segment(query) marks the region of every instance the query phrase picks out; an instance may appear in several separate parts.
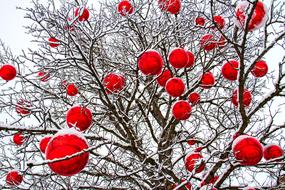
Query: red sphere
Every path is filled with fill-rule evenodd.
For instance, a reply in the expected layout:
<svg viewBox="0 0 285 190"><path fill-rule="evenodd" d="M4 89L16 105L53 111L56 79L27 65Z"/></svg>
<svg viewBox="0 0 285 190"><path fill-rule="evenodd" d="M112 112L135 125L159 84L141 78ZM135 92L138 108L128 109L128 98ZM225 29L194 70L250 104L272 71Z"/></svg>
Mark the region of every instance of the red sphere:
<svg viewBox="0 0 285 190"><path fill-rule="evenodd" d="M223 29L225 25L225 21L223 17L219 15L215 16L214 15L213 19L217 26L221 29Z"/></svg>
<svg viewBox="0 0 285 190"><path fill-rule="evenodd" d="M227 41L224 36L221 36L218 42L217 41L217 46L220 48L222 48L226 46L227 42Z"/></svg>
<svg viewBox="0 0 285 190"><path fill-rule="evenodd" d="M75 17L78 17L78 20L81 21L87 21L89 18L89 12L87 8L84 8L82 12L82 8L77 8L75 11Z"/></svg>
<svg viewBox="0 0 285 190"><path fill-rule="evenodd" d="M191 93L188 97L188 99L192 106L193 104L193 106L199 103L200 101L200 97L199 93L195 92Z"/></svg>
<svg viewBox="0 0 285 190"><path fill-rule="evenodd" d="M77 86L73 83L69 84L68 84L66 88L66 91L67 95L72 96L74 96L78 94L78 90Z"/></svg>
<svg viewBox="0 0 285 190"><path fill-rule="evenodd" d="M52 138L48 144L45 152L47 160L51 160L61 158L75 154L89 148L87 141L81 133L74 130L64 130L59 132ZM50 163L48 164L52 171L60 175L65 176L71 176L76 174L80 172L86 165L88 161L89 157L89 152L85 152L85 153L71 158L56 162Z"/></svg>
<svg viewBox="0 0 285 190"><path fill-rule="evenodd" d="M165 89L168 94L173 97L179 97L184 93L185 89L185 85L181 78L172 77L174 78L171 78L166 82Z"/></svg>
<svg viewBox="0 0 285 190"><path fill-rule="evenodd" d="M169 63L175 68L179 69L184 67L188 64L189 60L188 53L182 48L176 48L172 50L169 55Z"/></svg>
<svg viewBox="0 0 285 190"><path fill-rule="evenodd" d="M202 172L204 170L205 166L205 164L203 160L203 156L200 153L196 152L191 152L193 153L189 153L185 158L185 166L188 171L191 172L195 169L195 172L198 173Z"/></svg>
<svg viewBox="0 0 285 190"><path fill-rule="evenodd" d="M148 50L141 55L138 60L138 66L142 73L146 75L157 75L161 73L164 63L162 58L160 54L157 51L153 50Z"/></svg>
<svg viewBox="0 0 285 190"><path fill-rule="evenodd" d="M253 166L257 164L262 159L263 155L263 148L261 144L258 139L255 138L247 135L241 135L234 140L232 147L233 152L236 159L238 161L243 165L248 166Z"/></svg>
<svg viewBox="0 0 285 190"><path fill-rule="evenodd" d="M205 89L209 89L214 86L215 82L215 79L212 73L211 72L207 72L205 73L204 73L201 79L200 86Z"/></svg>
<svg viewBox="0 0 285 190"><path fill-rule="evenodd" d="M187 142L187 144L191 146L196 144L196 140L194 139L189 139Z"/></svg>
<svg viewBox="0 0 285 190"><path fill-rule="evenodd" d="M0 77L4 80L9 81L15 78L17 74L17 72L14 66L8 64L4 64L0 69Z"/></svg>
<svg viewBox="0 0 285 190"><path fill-rule="evenodd" d="M252 75L256 77L262 77L266 75L268 71L268 66L266 62L262 60L258 61L257 61L251 71Z"/></svg>
<svg viewBox="0 0 285 190"><path fill-rule="evenodd" d="M119 74L113 73L111 73L107 75L103 80L103 84L107 91L107 93L118 93L123 90L126 84L124 76L123 76Z"/></svg>
<svg viewBox="0 0 285 190"><path fill-rule="evenodd" d="M25 100L21 99L16 105L16 112L21 115L23 115L21 116L27 115L31 113L29 109L31 106L30 102L29 102Z"/></svg>
<svg viewBox="0 0 285 190"><path fill-rule="evenodd" d="M222 74L224 78L228 80L233 81L237 80L238 75L239 71L239 62L235 60L230 60L225 63L224 64L222 68Z"/></svg>
<svg viewBox="0 0 285 190"><path fill-rule="evenodd" d="M172 77L172 75L171 71L167 69L168 70L164 70L161 74L160 73L158 79L157 77L157 82L159 85L164 87L165 86L167 81Z"/></svg>
<svg viewBox="0 0 285 190"><path fill-rule="evenodd" d="M182 100L178 101L173 105L172 112L173 115L176 120L186 120L190 117L192 109L191 105L186 101Z"/></svg>
<svg viewBox="0 0 285 190"><path fill-rule="evenodd" d="M191 190L192 188L192 184L189 182L186 183L186 184L176 190ZM173 189L177 188L180 184L177 184L177 183L173 185ZM185 183L185 181L187 180L183 179L181 180L181 184L184 183Z"/></svg>
<svg viewBox="0 0 285 190"><path fill-rule="evenodd" d="M17 171L13 170L15 171L12 171L8 172L7 176L6 177L6 183L10 186L17 186L21 184L23 180L23 176Z"/></svg>
<svg viewBox="0 0 285 190"><path fill-rule="evenodd" d="M118 9L117 7L119 13L123 16L129 15L133 13L134 11L134 9L132 5L129 1L130 0L125 0L121 1L118 5Z"/></svg>
<svg viewBox="0 0 285 190"><path fill-rule="evenodd" d="M38 76L40 79L40 81L45 82L47 82L49 80L50 76L49 72L41 71L39 73L38 71Z"/></svg>
<svg viewBox="0 0 285 190"><path fill-rule="evenodd" d="M265 160L269 160L281 157L284 155L284 151L283 150L280 146L273 144L265 146L263 152Z"/></svg>
<svg viewBox="0 0 285 190"><path fill-rule="evenodd" d="M166 11L172 14L179 14L179 13L181 9L181 0L158 0L159 6L160 9L164 11Z"/></svg>
<svg viewBox="0 0 285 190"><path fill-rule="evenodd" d="M216 48L217 46L217 42L215 40L214 36L210 34L207 34L203 36L200 41L201 46L204 50L209 51L210 51Z"/></svg>
<svg viewBox="0 0 285 190"><path fill-rule="evenodd" d="M60 45L60 41L53 37L51 37L47 40L49 41L49 46L53 48L55 48L59 46Z"/></svg>
<svg viewBox="0 0 285 190"><path fill-rule="evenodd" d="M189 51L187 52L188 56L188 61L186 65L184 66L187 68L189 68L193 66L195 62L195 57L193 53Z"/></svg>
<svg viewBox="0 0 285 190"><path fill-rule="evenodd" d="M244 107L248 107L250 104L252 100L252 96L251 92L246 89L244 89L243 96L243 103ZM238 106L238 89L235 89L232 96L232 103L236 106Z"/></svg>
<svg viewBox="0 0 285 190"><path fill-rule="evenodd" d="M195 20L195 24L198 26L204 26L206 21L205 22L205 18L201 17L197 17Z"/></svg>
<svg viewBox="0 0 285 190"><path fill-rule="evenodd" d="M71 127L75 127L79 129L81 131L83 131L90 127L92 123L92 115L91 111L87 107L79 106L75 106L71 108L70 108L67 113L66 116L67 125L71 128Z"/></svg>
<svg viewBox="0 0 285 190"><path fill-rule="evenodd" d="M40 147L40 151L43 153L45 153L46 148L48 144L52 137L50 136L45 136L45 137L41 139L39 146Z"/></svg>
<svg viewBox="0 0 285 190"><path fill-rule="evenodd" d="M13 142L17 145L22 145L24 142L24 138L23 134L19 132L20 133L15 134L13 137Z"/></svg>
<svg viewBox="0 0 285 190"><path fill-rule="evenodd" d="M248 26L248 30L251 31L258 29L263 26L267 18L267 11L266 7L264 3L260 1L258 1L255 8L251 18ZM236 25L240 28L246 29L244 28L247 26L245 26L247 19L248 15L250 14L251 8L248 8L253 6L246 1L241 1L237 6L235 13L236 18L235 19Z"/></svg>

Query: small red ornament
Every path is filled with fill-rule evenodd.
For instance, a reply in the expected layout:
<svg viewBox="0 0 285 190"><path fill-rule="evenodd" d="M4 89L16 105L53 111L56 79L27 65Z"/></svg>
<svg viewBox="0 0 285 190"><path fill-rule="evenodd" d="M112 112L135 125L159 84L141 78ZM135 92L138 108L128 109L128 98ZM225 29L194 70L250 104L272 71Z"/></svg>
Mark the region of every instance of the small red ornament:
<svg viewBox="0 0 285 190"><path fill-rule="evenodd" d="M230 60L226 62L225 62L222 68L222 74L224 78L228 80L233 81L237 80L238 75L239 71L239 62L235 60Z"/></svg>
<svg viewBox="0 0 285 190"><path fill-rule="evenodd" d="M213 35L209 34L207 34L203 36L200 41L201 46L204 50L209 51L210 51L216 48L217 47L217 43Z"/></svg>
<svg viewBox="0 0 285 190"><path fill-rule="evenodd" d="M188 100L191 104L193 106L199 103L200 101L200 94L196 92L191 93L188 97Z"/></svg>
<svg viewBox="0 0 285 190"><path fill-rule="evenodd" d="M148 50L141 55L138 60L138 66L142 73L146 75L157 75L161 73L164 63L162 58L160 54L157 51L153 50Z"/></svg>
<svg viewBox="0 0 285 190"><path fill-rule="evenodd" d="M215 16L214 15L213 19L217 26L221 29L223 29L225 25L225 21L223 17L219 15Z"/></svg>
<svg viewBox="0 0 285 190"><path fill-rule="evenodd" d="M205 18L201 17L197 17L195 20L195 24L198 26L204 26L206 21L205 22Z"/></svg>
<svg viewBox="0 0 285 190"><path fill-rule="evenodd" d="M273 144L265 146L263 152L265 160L269 160L281 157L284 155L284 151L283 150L280 146Z"/></svg>
<svg viewBox="0 0 285 190"><path fill-rule="evenodd" d="M181 9L181 0L158 0L159 6L160 9L164 11L166 11L172 14L179 14L179 13Z"/></svg>
<svg viewBox="0 0 285 190"><path fill-rule="evenodd" d="M53 48L55 48L59 46L60 45L60 41L57 39L53 37L51 37L47 40L49 41L49 46Z"/></svg>
<svg viewBox="0 0 285 190"><path fill-rule="evenodd" d="M196 144L196 140L194 139L189 139L187 142L187 144L191 146Z"/></svg>
<svg viewBox="0 0 285 190"><path fill-rule="evenodd" d="M134 9L132 5L129 1L130 0L125 0L121 1L118 5L118 12L123 16L129 15L133 13L134 11Z"/></svg>
<svg viewBox="0 0 285 190"><path fill-rule="evenodd" d="M39 71L38 74L38 78L39 76L40 81L45 82L47 82L48 81L50 77L50 73L48 72L43 71Z"/></svg>
<svg viewBox="0 0 285 190"><path fill-rule="evenodd" d="M165 70L160 74L159 75L158 79L157 77L157 82L159 85L164 87L165 86L167 81L172 77L172 74L170 70L167 69Z"/></svg>
<svg viewBox="0 0 285 190"><path fill-rule="evenodd" d="M184 67L188 64L189 60L188 53L182 48L176 48L172 50L169 54L169 63L175 68L179 69Z"/></svg>
<svg viewBox="0 0 285 190"><path fill-rule="evenodd" d="M188 171L191 172L195 169L195 172L198 173L202 172L204 170L205 166L205 164L203 160L203 156L200 153L196 152L191 152L193 153L189 153L185 158L185 166Z"/></svg>
<svg viewBox="0 0 285 190"><path fill-rule="evenodd" d="M107 75L103 80L103 84L107 91L107 93L117 93L121 92L124 88L126 84L125 79L125 77L119 74L113 73L111 73Z"/></svg>
<svg viewBox="0 0 285 190"><path fill-rule="evenodd" d="M184 184L186 180L184 179L181 180L181 185L183 182L184 185L176 190L192 190L192 184L189 182L188 182L185 184ZM180 184L177 184L177 183L173 185L173 189L177 188Z"/></svg>
<svg viewBox="0 0 285 190"><path fill-rule="evenodd" d="M16 112L20 115L25 116L23 115L27 115L31 113L29 109L30 107L31 109L31 105L30 102L27 101L23 99L21 99L21 101L20 99L16 105Z"/></svg>
<svg viewBox="0 0 285 190"><path fill-rule="evenodd" d="M238 161L243 165L248 166L253 166L257 164L262 159L263 155L263 148L261 144L258 139L255 138L247 135L241 135L234 140L232 147L233 152L236 159Z"/></svg>
<svg viewBox="0 0 285 190"><path fill-rule="evenodd" d="M63 130L58 132L50 141L47 146L45 151L47 160L51 160L61 158L75 154L89 148L87 141L84 136L80 132L73 130L69 129L67 130ZM89 157L89 152L82 153L83 154L57 162L49 163L48 164L52 171L60 175L65 176L71 176L76 174L80 172L86 165L88 161Z"/></svg>
<svg viewBox="0 0 285 190"><path fill-rule="evenodd" d="M188 68L192 67L195 63L195 58L194 54L190 51L187 52L188 56L188 61L186 65L184 66L187 68Z"/></svg>
<svg viewBox="0 0 285 190"><path fill-rule="evenodd" d="M17 73L17 72L14 66L8 64L4 64L0 69L0 77L4 80L8 81L12 80L16 77Z"/></svg>
<svg viewBox="0 0 285 190"><path fill-rule="evenodd" d="M48 144L52 137L50 136L45 136L45 137L41 139L39 146L40 147L40 151L43 153L45 153L46 148Z"/></svg>
<svg viewBox="0 0 285 190"><path fill-rule="evenodd" d="M227 41L224 36L221 36L218 42L217 41L217 46L220 48L222 48L226 46L227 42Z"/></svg>
<svg viewBox="0 0 285 190"><path fill-rule="evenodd" d="M173 115L176 120L186 120L190 117L192 109L191 105L186 101L182 100L178 101L173 105L172 112Z"/></svg>
<svg viewBox="0 0 285 190"><path fill-rule="evenodd" d="M185 89L185 85L181 78L172 77L174 78L171 78L166 82L165 89L168 94L173 97L179 97L184 93Z"/></svg>
<svg viewBox="0 0 285 190"><path fill-rule="evenodd" d="M21 184L23 180L23 176L17 171L14 170L9 172L8 173L6 177L6 183L10 186L17 186Z"/></svg>
<svg viewBox="0 0 285 190"><path fill-rule="evenodd" d="M201 79L200 86L205 89L209 89L214 86L215 83L215 79L212 73L211 72L207 72L205 73L204 73Z"/></svg>
<svg viewBox="0 0 285 190"><path fill-rule="evenodd" d="M78 20L81 21L87 21L89 19L89 15L90 15L88 10L87 8L83 8L83 10L82 12L82 8L77 8L75 11L75 17L78 17Z"/></svg>
<svg viewBox="0 0 285 190"><path fill-rule="evenodd" d="M79 106L75 106L71 108L70 108L67 113L66 116L67 125L71 128L71 127L75 127L79 129L81 131L83 131L90 127L90 126L92 123L92 115L91 111L87 107Z"/></svg>
<svg viewBox="0 0 285 190"><path fill-rule="evenodd" d="M13 142L17 145L22 145L24 142L24 137L22 133L20 132L16 134L13 136Z"/></svg>
<svg viewBox="0 0 285 190"><path fill-rule="evenodd" d="M256 77L262 77L266 75L268 71L268 66L266 62L262 60L258 61L257 61L251 71L252 75Z"/></svg>
<svg viewBox="0 0 285 190"><path fill-rule="evenodd" d="M67 95L72 96L76 96L78 94L78 90L77 86L73 83L71 83L67 85L66 90Z"/></svg>
<svg viewBox="0 0 285 190"><path fill-rule="evenodd" d="M246 89L244 89L243 96L243 103L244 107L248 107L250 104L252 100L252 96L251 92ZM238 89L235 89L232 96L232 103L236 106L238 106Z"/></svg>

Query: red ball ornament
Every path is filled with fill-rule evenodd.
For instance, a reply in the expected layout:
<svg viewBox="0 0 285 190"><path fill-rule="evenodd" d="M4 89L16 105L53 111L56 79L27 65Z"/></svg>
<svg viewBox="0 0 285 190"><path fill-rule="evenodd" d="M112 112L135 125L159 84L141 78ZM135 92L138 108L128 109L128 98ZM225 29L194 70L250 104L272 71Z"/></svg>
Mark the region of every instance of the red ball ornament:
<svg viewBox="0 0 285 190"><path fill-rule="evenodd" d="M187 68L189 68L193 66L195 62L195 57L193 53L189 51L187 52L188 56L188 61L186 65L184 66Z"/></svg>
<svg viewBox="0 0 285 190"><path fill-rule="evenodd" d="M195 20L195 24L198 26L204 26L206 21L205 22L205 18L201 17L197 17Z"/></svg>
<svg viewBox="0 0 285 190"><path fill-rule="evenodd" d="M87 141L83 135L79 132L74 130L69 129L60 131L51 139L46 148L46 159L49 160L64 158L71 155L78 153L89 148ZM88 161L89 157L89 151L79 155L71 158L65 159L61 161L51 163L47 163L52 171L59 175L66 176L71 176L76 174L80 172L86 165Z"/></svg>
<svg viewBox="0 0 285 190"><path fill-rule="evenodd" d="M222 48L226 46L227 42L227 41L224 36L221 36L218 42L217 41L217 46L220 48Z"/></svg>
<svg viewBox="0 0 285 190"><path fill-rule="evenodd" d="M83 131L90 127L92 123L92 115L91 111L87 107L79 106L75 106L71 108L70 108L67 113L66 116L67 125L71 128L71 127L75 127L79 129L81 131Z"/></svg>
<svg viewBox="0 0 285 190"><path fill-rule="evenodd" d="M158 0L159 8L164 11L168 12L172 14L179 14L179 13L181 9L181 0Z"/></svg>
<svg viewBox="0 0 285 190"><path fill-rule="evenodd" d="M258 29L264 25L266 21L267 17L267 9L264 3L260 1L258 1L255 8L251 18L249 22L248 29L250 31L252 31ZM246 26L245 26L247 19L247 18L251 11L253 5L246 1L241 1L237 6L235 13L236 19L235 17L235 22L238 27L241 28L245 29Z"/></svg>
<svg viewBox="0 0 285 190"><path fill-rule="evenodd" d="M103 84L107 91L107 93L117 93L121 92L124 88L126 84L125 79L125 77L119 74L111 73L107 75L103 80Z"/></svg>
<svg viewBox="0 0 285 190"><path fill-rule="evenodd" d="M196 144L196 140L194 139L189 139L187 142L187 144L191 146Z"/></svg>
<svg viewBox="0 0 285 190"><path fill-rule="evenodd" d="M213 35L209 34L207 34L203 36L200 41L201 46L204 50L209 51L210 51L216 48L217 47L217 43Z"/></svg>
<svg viewBox="0 0 285 190"><path fill-rule="evenodd" d="M60 41L53 37L51 37L48 39L49 45L50 47L55 48L59 46L60 45Z"/></svg>
<svg viewBox="0 0 285 190"><path fill-rule="evenodd" d="M4 64L0 69L0 77L4 80L8 81L12 80L16 77L17 73L17 72L14 66L8 64Z"/></svg>
<svg viewBox="0 0 285 190"><path fill-rule="evenodd" d="M24 137L22 133L20 132L16 134L13 136L13 142L17 145L22 145L24 142Z"/></svg>
<svg viewBox="0 0 285 190"><path fill-rule="evenodd" d="M213 19L217 26L221 29L223 29L225 25L225 21L223 17L219 15L215 16L214 15Z"/></svg>
<svg viewBox="0 0 285 190"><path fill-rule="evenodd" d="M182 100L178 101L173 105L172 112L173 115L176 120L186 120L190 117L192 109L191 105L186 101Z"/></svg>
<svg viewBox="0 0 285 190"><path fill-rule="evenodd" d="M191 152L193 153L189 153L185 158L185 166L188 171L191 172L195 169L195 172L198 173L202 172L204 170L205 166L205 164L203 160L203 156L200 153L196 152Z"/></svg>
<svg viewBox="0 0 285 190"><path fill-rule="evenodd" d="M176 48L172 50L169 55L169 63L175 68L179 69L184 67L188 64L189 60L188 53L182 48Z"/></svg>
<svg viewBox="0 0 285 190"><path fill-rule="evenodd" d="M71 83L67 85L66 90L67 95L72 96L76 96L78 94L78 90L77 86L73 83Z"/></svg>
<svg viewBox="0 0 285 190"><path fill-rule="evenodd" d="M40 81L45 82L47 82L48 81L50 77L50 73L49 72L41 71L39 73L38 71L38 76L40 80Z"/></svg>
<svg viewBox="0 0 285 190"><path fill-rule="evenodd" d="M178 190L192 190L192 184L189 182L185 183L187 184L184 184L185 182L187 180L183 179L181 181L181 185L183 182L184 185L177 189ZM173 185L173 189L178 188L176 187L180 186L180 184L177 184L177 183Z"/></svg>
<svg viewBox="0 0 285 190"><path fill-rule="evenodd" d="M25 116L23 115L27 115L31 113L29 109L30 107L31 109L31 105L30 102L29 102L25 100L21 99L16 105L16 112L20 115Z"/></svg>
<svg viewBox="0 0 285 190"><path fill-rule="evenodd" d="M172 75L171 71L167 69L168 70L164 70L161 74L160 73L158 79L157 77L157 82L159 85L164 87L165 86L167 81L172 77Z"/></svg>
<svg viewBox="0 0 285 190"><path fill-rule="evenodd" d="M259 163L263 156L263 148L261 144L258 139L255 138L247 135L241 135L234 140L232 147L233 152L234 156L238 162L239 161L242 165L249 166L253 166Z"/></svg>
<svg viewBox="0 0 285 190"><path fill-rule="evenodd" d="M17 171L14 170L9 172L8 173L6 177L6 183L10 186L17 186L21 184L23 180L23 176Z"/></svg>
<svg viewBox="0 0 285 190"><path fill-rule="evenodd" d="M251 92L246 89L244 89L243 96L243 103L244 107L248 107L250 104L252 100L252 96ZM232 96L232 103L236 106L238 106L238 89L235 89Z"/></svg>
<svg viewBox="0 0 285 190"><path fill-rule="evenodd" d="M237 80L238 75L239 71L239 62L235 60L230 60L226 62L225 62L222 68L222 74L224 78L228 80L233 81Z"/></svg>
<svg viewBox="0 0 285 190"><path fill-rule="evenodd" d="M78 17L78 20L81 21L87 21L89 19L89 15L90 15L88 10L87 8L83 8L83 11L82 8L77 8L75 11L75 17Z"/></svg>
<svg viewBox="0 0 285 190"><path fill-rule="evenodd" d="M45 136L45 137L41 139L39 146L40 147L40 151L43 153L45 153L46 148L48 144L52 137L50 136Z"/></svg>
<svg viewBox="0 0 285 190"><path fill-rule="evenodd" d="M181 78L172 77L174 78L171 78L166 82L165 89L168 94L173 97L179 97L184 93L185 89L185 85Z"/></svg>
<svg viewBox="0 0 285 190"><path fill-rule="evenodd" d="M215 79L212 73L211 72L207 72L205 73L204 73L201 79L200 86L205 89L209 89L214 86L215 83Z"/></svg>
<svg viewBox="0 0 285 190"><path fill-rule="evenodd" d="M156 52L158 51L152 50L148 50L145 52L139 57L138 62L138 67L143 74L148 75L157 75L161 73L164 63L162 58L160 54L160 53Z"/></svg>
<svg viewBox="0 0 285 190"><path fill-rule="evenodd" d="M188 100L191 104L193 106L199 103L200 101L200 97L199 93L195 92L191 93L188 97Z"/></svg>
<svg viewBox="0 0 285 190"><path fill-rule="evenodd" d="M263 152L265 160L269 160L281 157L284 155L284 151L283 150L280 146L273 144L265 146Z"/></svg>
<svg viewBox="0 0 285 190"><path fill-rule="evenodd" d="M121 1L118 5L118 9L117 7L119 13L123 16L129 15L133 13L134 11L134 9L132 5L129 1L130 0L125 0Z"/></svg>
<svg viewBox="0 0 285 190"><path fill-rule="evenodd" d="M268 71L268 66L266 62L262 60L258 61L257 61L251 71L252 75L256 77L262 77L266 75Z"/></svg>

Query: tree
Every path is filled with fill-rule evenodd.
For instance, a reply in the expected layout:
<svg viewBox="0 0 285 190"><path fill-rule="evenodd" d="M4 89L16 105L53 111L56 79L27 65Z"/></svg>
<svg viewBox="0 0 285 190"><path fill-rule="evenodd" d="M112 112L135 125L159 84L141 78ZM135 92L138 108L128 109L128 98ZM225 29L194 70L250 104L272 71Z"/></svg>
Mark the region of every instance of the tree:
<svg viewBox="0 0 285 190"><path fill-rule="evenodd" d="M268 8L265 24L261 23L264 11L262 2L254 0L241 8L239 2L204 0L184 0L181 5L179 0L164 0L154 1L148 0L124 1L123 7L117 8L120 1L106 1L92 5L86 1L55 1L51 0L47 2L33 1L33 8L22 8L33 24L27 27L28 33L34 37L35 46L21 55L15 55L2 43L1 66L8 63L16 67L17 77L11 81L1 80L0 112L10 120L1 125L1 175L4 179L8 172L16 167L24 178L18 189L186 189L190 182L193 189L241 189L253 186L257 189L284 189L284 153L280 158L258 161L255 165L246 166L242 159L255 159L263 154L262 146L272 143L284 146L284 121L281 117L285 92L284 73L285 60L284 51L284 1L273 0ZM82 156L89 154L88 163L80 173L67 177L53 172L49 165L67 163L72 159L78 159L70 164L63 164L62 170L68 170L83 160ZM69 127L79 130L76 143L67 138L62 145L51 146L55 133ZM232 151L233 141L238 136L235 146L244 139L254 138L254 145L245 143L245 150L238 148L237 152ZM55 149L59 155L68 150L73 153L55 160L46 158L46 153ZM39 142L45 135L52 135L44 154L40 151ZM73 111L67 120L67 111L79 105L79 119ZM261 60L266 60L270 72L266 74L266 68L257 64ZM184 161L190 160L189 153L196 154L195 159L186 167ZM22 145L16 145L9 140L14 134L18 134L16 142ZM280 63L272 63L272 56L278 56ZM80 139L84 135L88 142L88 147ZM16 188L6 184L2 183L2 188ZM7 72L2 69L0 73L2 77ZM241 152L249 155L238 157ZM229 68L223 68L225 64L229 64ZM92 117L92 124L87 123Z"/></svg>

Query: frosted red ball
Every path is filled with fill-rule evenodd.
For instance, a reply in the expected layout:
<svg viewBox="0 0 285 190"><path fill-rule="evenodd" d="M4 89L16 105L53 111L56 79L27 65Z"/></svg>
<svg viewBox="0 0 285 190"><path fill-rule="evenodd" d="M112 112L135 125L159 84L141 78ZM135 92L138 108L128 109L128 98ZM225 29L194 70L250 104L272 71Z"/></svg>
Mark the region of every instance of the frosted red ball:
<svg viewBox="0 0 285 190"><path fill-rule="evenodd" d="M185 158L185 168L190 172L192 172L195 168L195 172L198 173L202 172L203 171L205 167L205 163L203 161L203 157L200 153L196 152L191 152L193 153L189 153Z"/></svg>
<svg viewBox="0 0 285 190"><path fill-rule="evenodd" d="M195 63L195 55L190 51L187 52L188 56L188 61L185 66L187 68L193 67Z"/></svg>
<svg viewBox="0 0 285 190"><path fill-rule="evenodd" d="M194 105L193 106L199 103L200 101L200 94L196 92L191 93L188 97L188 101L192 104L190 105Z"/></svg>
<svg viewBox="0 0 285 190"><path fill-rule="evenodd" d="M262 60L257 61L254 65L254 66L251 71L251 74L256 77L258 77L256 78L262 77L266 75L268 71L268 66L266 62Z"/></svg>
<svg viewBox="0 0 285 190"><path fill-rule="evenodd" d="M217 26L218 27L221 29L223 29L225 25L225 21L223 17L219 15L217 15L213 17L213 19Z"/></svg>
<svg viewBox="0 0 285 190"><path fill-rule="evenodd" d="M157 79L157 82L159 85L164 87L165 86L167 81L172 77L172 75L171 71L167 69L168 70L164 70L161 74L160 73Z"/></svg>
<svg viewBox="0 0 285 190"><path fill-rule="evenodd" d="M53 48L55 48L59 46L60 45L60 41L53 37L51 37L47 40L49 41L49 46Z"/></svg>
<svg viewBox="0 0 285 190"><path fill-rule="evenodd" d="M43 71L39 71L38 74L38 78L39 76L40 81L45 82L47 82L48 81L50 77L50 73L48 72Z"/></svg>
<svg viewBox="0 0 285 190"><path fill-rule="evenodd" d="M89 108L81 106L75 106L71 108L70 108L67 113L66 116L67 125L71 128L71 127L75 127L79 129L81 131L83 131L87 129L91 126L92 122L92 114Z"/></svg>
<svg viewBox="0 0 285 190"><path fill-rule="evenodd" d="M141 72L146 75L157 75L161 73L164 63L162 58L160 54L160 53L156 52L158 51L152 50L148 50L141 55L138 60L138 66Z"/></svg>
<svg viewBox="0 0 285 190"><path fill-rule="evenodd" d="M46 148L48 144L52 137L51 136L47 136L43 138L42 138L39 145L40 149L41 152L44 153L45 153Z"/></svg>
<svg viewBox="0 0 285 190"><path fill-rule="evenodd" d="M75 11L75 17L78 17L78 20L81 21L87 21L89 18L89 14L90 16L89 11L86 7L85 9L84 7L82 12L82 8L77 8Z"/></svg>
<svg viewBox="0 0 285 190"><path fill-rule="evenodd" d="M189 60L188 53L182 48L176 48L172 50L169 54L169 62L173 67L178 69L183 68L187 65Z"/></svg>
<svg viewBox="0 0 285 190"><path fill-rule="evenodd" d="M168 12L172 14L178 14L180 12L181 8L181 0L158 0L159 8L164 11Z"/></svg>
<svg viewBox="0 0 285 190"><path fill-rule="evenodd" d="M210 34L207 34L203 36L202 37L200 41L200 44L203 49L207 51L210 51L216 48L217 46L217 42L215 40L214 36Z"/></svg>
<svg viewBox="0 0 285 190"><path fill-rule="evenodd" d="M190 117L192 109L191 105L186 101L182 100L175 102L172 108L172 113L175 119L178 120L186 120Z"/></svg>
<svg viewBox="0 0 285 190"><path fill-rule="evenodd" d="M273 144L265 146L263 151L265 160L269 160L281 157L284 155L284 151L283 150L280 146Z"/></svg>
<svg viewBox="0 0 285 190"><path fill-rule="evenodd" d="M14 79L16 77L17 73L16 68L12 65L8 64L4 64L0 69L0 76L3 80L10 81Z"/></svg>
<svg viewBox="0 0 285 190"><path fill-rule="evenodd" d="M198 26L204 26L205 24L205 18L201 17L197 17L195 20L195 24Z"/></svg>
<svg viewBox="0 0 285 190"><path fill-rule="evenodd" d="M6 177L6 183L10 186L17 186L21 184L23 180L23 176L17 171L13 170L15 171L12 171L8 172L7 176Z"/></svg>
<svg viewBox="0 0 285 190"><path fill-rule="evenodd" d="M205 89L209 89L214 86L215 82L215 78L213 74L211 72L207 72L203 74L200 82L200 86Z"/></svg>
<svg viewBox="0 0 285 190"><path fill-rule="evenodd" d="M222 67L222 74L224 78L228 80L233 81L237 80L238 75L239 71L239 62L235 60L228 60L230 61L226 61Z"/></svg>
<svg viewBox="0 0 285 190"><path fill-rule="evenodd" d="M66 88L66 91L67 95L72 96L76 96L78 94L78 90L77 86L73 83L69 84L68 84Z"/></svg>
<svg viewBox="0 0 285 190"><path fill-rule="evenodd" d="M243 104L246 108L247 107L251 104L252 99L252 95L250 91L246 89L244 89L243 96ZM238 89L235 89L232 96L232 103L236 106L238 106Z"/></svg>
<svg viewBox="0 0 285 190"><path fill-rule="evenodd" d="M184 93L185 89L185 85L183 81L182 80L182 79L176 77L172 77L174 78L171 78L166 82L165 89L168 94L173 97L179 97Z"/></svg>
<svg viewBox="0 0 285 190"><path fill-rule="evenodd" d="M17 145L22 145L24 142L24 138L23 134L19 132L20 133L15 134L13 137L13 142Z"/></svg>
<svg viewBox="0 0 285 190"><path fill-rule="evenodd" d="M30 102L29 102L25 100L21 99L16 105L16 112L20 115L25 116L23 115L27 115L31 113L29 109L30 107L31 109L31 105Z"/></svg>
<svg viewBox="0 0 285 190"><path fill-rule="evenodd" d="M123 16L129 15L133 13L134 11L134 9L132 5L129 1L130 0L125 0L121 1L118 5L118 9L117 7L119 13Z"/></svg>
<svg viewBox="0 0 285 190"><path fill-rule="evenodd" d="M103 80L103 84L108 93L118 93L123 90L126 84L125 79L125 77L119 74L113 73L109 73L111 74L106 75L104 79Z"/></svg>

